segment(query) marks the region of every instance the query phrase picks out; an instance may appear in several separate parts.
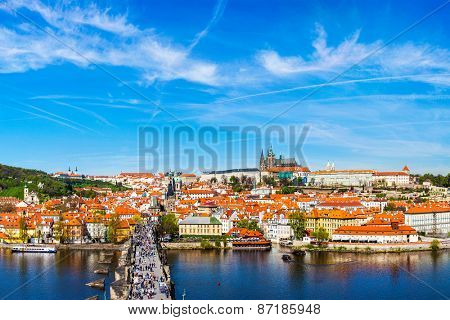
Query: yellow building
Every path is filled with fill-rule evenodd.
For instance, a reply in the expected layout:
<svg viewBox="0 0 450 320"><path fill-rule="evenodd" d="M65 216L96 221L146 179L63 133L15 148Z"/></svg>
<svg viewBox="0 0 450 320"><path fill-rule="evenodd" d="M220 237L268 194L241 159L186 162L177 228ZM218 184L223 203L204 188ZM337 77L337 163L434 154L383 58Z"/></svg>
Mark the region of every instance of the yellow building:
<svg viewBox="0 0 450 320"><path fill-rule="evenodd" d="M219 220L213 217L196 217L190 216L185 219L179 223L179 235L199 235L214 236L218 236L222 235L222 226Z"/></svg>
<svg viewBox="0 0 450 320"><path fill-rule="evenodd" d="M121 220L118 225L116 231L116 237L115 241L120 243L125 241L130 237L133 232L136 225L136 221L132 219L127 219L125 220Z"/></svg>
<svg viewBox="0 0 450 320"><path fill-rule="evenodd" d="M359 226L367 221L367 217L362 211L358 210L354 212L350 213L344 210L336 209L313 209L306 217L306 230L317 231L321 228L325 229L328 233L330 238L336 229L342 226Z"/></svg>

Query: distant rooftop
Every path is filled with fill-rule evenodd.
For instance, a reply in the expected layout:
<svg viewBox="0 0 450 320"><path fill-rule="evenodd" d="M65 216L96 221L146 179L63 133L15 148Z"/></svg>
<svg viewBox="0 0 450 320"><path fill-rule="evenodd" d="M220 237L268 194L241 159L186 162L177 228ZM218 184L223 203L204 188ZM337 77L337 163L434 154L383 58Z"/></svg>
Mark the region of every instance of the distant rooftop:
<svg viewBox="0 0 450 320"><path fill-rule="evenodd" d="M250 172L259 172L260 170L256 168L244 168L242 169L232 169L226 170L210 171L206 171L202 173L204 174L225 174L229 173Z"/></svg>
<svg viewBox="0 0 450 320"><path fill-rule="evenodd" d="M213 217L198 217L190 216L180 222L180 225L188 225L186 224L193 225L211 225L211 224L215 225L219 225L221 224L220 221Z"/></svg>

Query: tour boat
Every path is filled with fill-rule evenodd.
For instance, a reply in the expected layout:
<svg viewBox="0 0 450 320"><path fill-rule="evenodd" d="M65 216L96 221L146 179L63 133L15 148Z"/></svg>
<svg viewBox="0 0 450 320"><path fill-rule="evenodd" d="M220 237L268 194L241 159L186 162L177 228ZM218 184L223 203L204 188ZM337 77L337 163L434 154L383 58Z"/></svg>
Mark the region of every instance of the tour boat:
<svg viewBox="0 0 450 320"><path fill-rule="evenodd" d="M243 249L252 250L270 250L272 245L271 246L271 241L265 239L249 240L245 240L241 239L243 240L236 240L232 241L232 248L235 250Z"/></svg>
<svg viewBox="0 0 450 320"><path fill-rule="evenodd" d="M36 246L22 245L20 246L15 246L12 248L12 252L21 252L26 253L24 252L39 253L55 253L57 252L56 248L48 246Z"/></svg>

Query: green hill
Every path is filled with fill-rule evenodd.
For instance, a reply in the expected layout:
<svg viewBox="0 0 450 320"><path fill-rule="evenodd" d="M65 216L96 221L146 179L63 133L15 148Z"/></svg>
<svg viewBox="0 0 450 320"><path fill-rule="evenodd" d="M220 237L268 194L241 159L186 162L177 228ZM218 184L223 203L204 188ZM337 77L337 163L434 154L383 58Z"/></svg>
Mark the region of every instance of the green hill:
<svg viewBox="0 0 450 320"><path fill-rule="evenodd" d="M0 164L0 196L9 196L16 197L20 199L24 197L23 192L24 186L27 185L30 191L35 191L41 200L45 200L50 198L70 195L74 193L74 188L93 186L91 187L110 188L115 192L128 189L122 186L100 181L94 181L85 179L79 180L53 178L45 172L37 170L14 167Z"/></svg>

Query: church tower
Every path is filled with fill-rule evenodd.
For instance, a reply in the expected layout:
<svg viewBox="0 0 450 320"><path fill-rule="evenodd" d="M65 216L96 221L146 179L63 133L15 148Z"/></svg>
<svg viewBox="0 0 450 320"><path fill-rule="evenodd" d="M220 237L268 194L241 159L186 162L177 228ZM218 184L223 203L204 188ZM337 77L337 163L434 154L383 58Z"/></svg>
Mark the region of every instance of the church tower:
<svg viewBox="0 0 450 320"><path fill-rule="evenodd" d="M28 185L25 185L24 190L24 199L27 199L29 196L29 190L27 186Z"/></svg>
<svg viewBox="0 0 450 320"><path fill-rule="evenodd" d="M273 151L272 146L270 146L268 150L267 159L267 168L271 168L275 166L275 155Z"/></svg>
<svg viewBox="0 0 450 320"><path fill-rule="evenodd" d="M266 169L265 164L265 162L264 153L262 149L261 152L259 164L260 171L264 171Z"/></svg>

